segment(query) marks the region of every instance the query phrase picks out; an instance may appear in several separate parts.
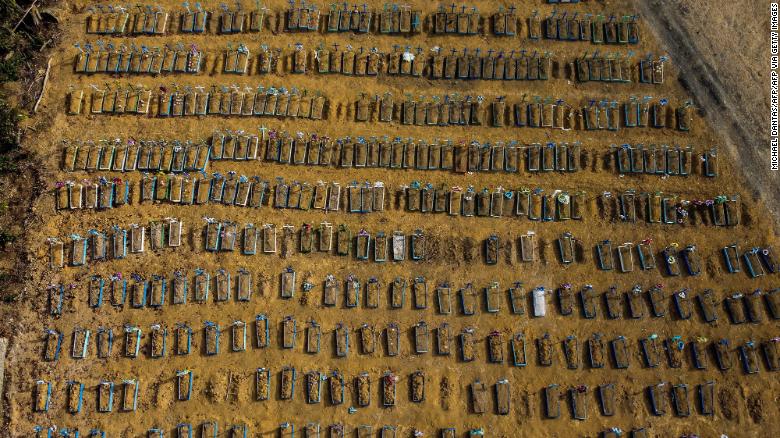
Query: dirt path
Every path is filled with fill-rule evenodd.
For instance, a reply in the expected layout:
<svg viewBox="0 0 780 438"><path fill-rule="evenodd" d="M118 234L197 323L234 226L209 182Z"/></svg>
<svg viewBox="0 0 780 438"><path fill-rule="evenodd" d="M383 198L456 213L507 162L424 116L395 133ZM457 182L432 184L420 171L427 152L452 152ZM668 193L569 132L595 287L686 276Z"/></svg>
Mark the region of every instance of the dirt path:
<svg viewBox="0 0 780 438"><path fill-rule="evenodd" d="M780 199L776 195L780 190L780 174L769 169L768 123L769 105L768 81L769 65L761 62L768 57L768 2L757 0L742 1L739 8L723 8L721 3L696 0L678 1L670 0L634 1L636 10L641 14L661 47L668 51L675 67L680 70L680 82L694 98L696 105L708 120L738 168L742 168L754 197L761 199L772 212L776 223L780 225Z"/></svg>

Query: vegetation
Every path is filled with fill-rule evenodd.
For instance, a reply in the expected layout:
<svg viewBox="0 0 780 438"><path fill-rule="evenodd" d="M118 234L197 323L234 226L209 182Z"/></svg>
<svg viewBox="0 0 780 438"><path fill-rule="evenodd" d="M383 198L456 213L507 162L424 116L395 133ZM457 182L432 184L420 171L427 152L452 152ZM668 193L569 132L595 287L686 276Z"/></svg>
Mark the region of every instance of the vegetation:
<svg viewBox="0 0 780 438"><path fill-rule="evenodd" d="M5 248L8 243L12 243L16 240L16 236L4 230L0 230L0 248L5 249Z"/></svg>
<svg viewBox="0 0 780 438"><path fill-rule="evenodd" d="M0 83L19 80L24 60L29 59L31 52L37 50L42 46L44 41L41 33L36 30L32 30L23 24L16 26L23 17L30 18L24 15L30 2L23 6L18 5L15 0L0 0Z"/></svg>
<svg viewBox="0 0 780 438"><path fill-rule="evenodd" d="M2 92L3 84L28 79L33 79L34 64L51 31L43 26L41 14L37 8L44 2L38 1L33 8L33 0L0 0L0 154L5 154L18 148L20 134L19 123L24 116L21 110L11 105ZM5 173L16 169L13 159L5 156L0 156L0 173Z"/></svg>
<svg viewBox="0 0 780 438"><path fill-rule="evenodd" d="M18 124L23 116L17 108L12 107L5 101L4 96L0 95L0 153L8 152L15 149L18 145L19 135L19 128ZM0 172L6 172L15 169L15 164L11 162L7 157L0 156Z"/></svg>
<svg viewBox="0 0 780 438"><path fill-rule="evenodd" d="M22 65L22 56L20 52L14 50L19 38L9 34L9 30L4 27L0 29L0 82L4 82L15 81L19 79L19 71Z"/></svg>

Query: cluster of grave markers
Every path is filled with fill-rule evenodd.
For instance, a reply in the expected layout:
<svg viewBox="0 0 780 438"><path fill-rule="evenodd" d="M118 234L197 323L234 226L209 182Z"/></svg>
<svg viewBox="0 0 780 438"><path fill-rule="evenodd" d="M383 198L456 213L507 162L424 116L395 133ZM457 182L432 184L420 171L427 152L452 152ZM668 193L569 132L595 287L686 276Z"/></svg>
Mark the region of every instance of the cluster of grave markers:
<svg viewBox="0 0 780 438"><path fill-rule="evenodd" d="M88 97L82 89L72 89L67 96L67 112L71 115L84 114L121 115L151 115L159 117L208 116L225 116L260 117L271 116L279 118L291 117L318 120L325 118L328 105L326 97L317 91L313 91L270 87L266 89L262 86L242 88L236 85L211 86L208 91L203 87L160 86L156 94L152 95L152 90L141 86L128 85L101 86L91 86Z"/></svg>
<svg viewBox="0 0 780 438"><path fill-rule="evenodd" d="M485 187L480 190L472 186L462 187L412 181L407 185L388 187L381 181L344 184L336 182L285 181L282 177L276 177L275 184L259 176L246 177L231 171L226 174L201 172L190 175L186 173L162 175L142 173L140 180L100 177L96 180L67 181L55 183L54 198L56 209L66 211L84 209L106 211L131 204L170 203L181 205L216 205L245 207L259 209L267 206L279 209L315 210L364 214L384 211L395 198L395 205L408 212L435 213L467 217L514 217L543 222L581 220L588 216L590 199L584 190L526 188ZM644 217L645 222L664 224L687 224L691 213L714 226L735 226L739 224L739 195L717 195L706 201L689 201L669 193L638 193L634 190L627 190L615 196L615 206L600 205L598 214L605 217L607 210L614 211L613 219L631 224ZM606 191L598 198L603 205L613 195ZM129 195L135 186L134 195Z"/></svg>
<svg viewBox="0 0 780 438"><path fill-rule="evenodd" d="M106 73L111 74L153 75L186 73L198 74L213 68L227 74L275 74L285 69L289 58L290 73L301 74L312 72L320 74L336 73L348 76L396 75L434 79L493 80L549 80L554 66L561 68L568 64L572 73L565 74L581 82L597 81L627 83L664 84L664 64L669 60L664 56L654 58L651 54L637 62L633 60L633 54L588 52L570 61L556 56L549 52L541 53L537 50L523 49L504 50L469 48L446 50L438 46L430 48L394 45L388 54L374 46L353 48L350 44L340 51L338 43L333 44L331 49L321 43L312 51L300 43L290 50L270 47L266 44L251 47L243 43L229 45L216 56L206 57L196 43L159 46L151 46L99 41L76 44L77 51L74 63L74 72L84 74Z"/></svg>
<svg viewBox="0 0 780 438"><path fill-rule="evenodd" d="M397 122L403 125L430 126L466 126L546 128L564 130L599 130L618 131L622 128L649 127L687 132L691 129L693 109L689 101L673 108L665 98L657 101L630 99L626 102L604 99L571 104L562 99L535 97L528 102L524 96L521 100L507 100L505 96L459 95L407 96L399 102L391 92L380 95L361 94L356 102L348 102L347 107L354 107L354 120L358 122ZM323 92L281 87L213 85L207 90L201 86L161 85L155 94L145 86L119 85L99 87L94 84L87 90L72 88L67 97L67 114L139 115L156 117L217 116L299 118L318 120L334 118L328 109L334 105Z"/></svg>
<svg viewBox="0 0 780 438"><path fill-rule="evenodd" d="M326 221L319 224L305 223L297 230L294 225L284 224L278 237L276 224L268 223L259 226L249 222L240 227L235 221L204 218L205 226L197 228L193 250L215 253L234 253L246 256L277 254L285 259L296 253L303 254L316 253L346 257L360 261L372 261L376 263L411 261L436 261L427 253L428 239L423 229L408 234L401 230L390 232L361 229L355 232L346 224L334 225ZM186 246L187 233L181 220L174 218L166 218L146 225L132 224L126 227L115 225L104 232L91 228L85 237L74 233L63 239L52 237L47 240L50 268L78 267L100 262L125 259L129 254L144 255L148 246L153 251ZM595 265L601 270L628 273L639 271L658 271L664 276L679 277L684 273L691 277L700 276L704 263L700 250L693 243L681 248L677 243L671 243L658 252L651 239L614 245L608 238L597 243L593 249ZM516 260L528 263L549 259L537 242L536 232L529 232L517 238L492 234L478 245L484 264L494 265L505 259L510 266ZM730 274L743 272L752 279L780 271L772 248L753 247L741 252L736 243L723 246L717 253ZM586 243L565 231L553 240L552 257L563 265L583 263ZM438 240L453 247L463 244L465 261L473 257L465 253L466 246L475 244L467 238L436 236ZM547 220L572 220L571 210L560 209ZM455 262L451 255L446 261Z"/></svg>
<svg viewBox="0 0 780 438"><path fill-rule="evenodd" d="M230 34L279 30L287 32L341 32L395 34L412 34L427 32L433 34L515 36L521 33L523 26L527 29L527 37L533 40L544 39L568 41L583 41L595 44L635 45L640 42L639 18L635 15L574 14L555 11L543 17L537 11L525 18L515 14L516 8L499 6L495 12L485 16L477 8L467 4L444 6L427 15L409 6L398 3L384 3L382 10L373 10L367 5L332 4L324 14L316 4L303 2L291 2L289 9L275 13L264 7L245 9L239 4L234 8L224 5L218 10L206 10L198 4L192 9L187 3L182 10L169 11L162 7L152 5L131 7L97 5L88 9L86 33L100 35L163 35L177 32L187 34Z"/></svg>
<svg viewBox="0 0 780 438"><path fill-rule="evenodd" d="M432 126L466 125L499 128L505 127L595 131L599 130L618 131L622 128L643 128L668 129L686 132L691 129L693 110L690 101L673 108L665 98L652 103L650 98L641 99L631 98L625 102L605 99L600 101L592 99L582 103L568 103L566 99L536 96L529 100L526 95L519 100L507 100L506 96L490 97L479 95L406 96L399 102L390 92L372 96L363 92L354 104L354 119L359 122L397 122L403 125Z"/></svg>
<svg viewBox="0 0 780 438"><path fill-rule="evenodd" d="M472 363L486 350L488 363L519 367L533 366L552 367L559 359L566 369L629 369L635 347L645 369L656 369L666 362L669 369L680 369L689 364L693 370L708 370L711 350L716 368L728 373L739 362L747 375L760 372L762 352L768 371L780 370L779 338L758 342L748 339L734 350L728 337L712 342L701 336L686 340L677 334L662 340L656 333L640 339L634 348L626 337L596 333L586 336L583 347L575 333L556 341L548 332L540 335L527 347L526 332L508 333L504 330L491 330L482 340L473 326L455 330L445 321L433 329L423 320L406 329L391 321L383 329L375 322L350 326L340 322L324 333L333 333L334 356L343 359L355 354L397 356L407 348L417 356L432 354ZM70 357L79 361L94 353L99 360L117 355L127 358L160 358L168 354L187 355L200 350L204 356L219 356L221 340L225 336L232 352L272 348L272 339L280 339L278 347L313 355L320 354L324 328L313 319L301 324L293 315L285 316L276 323L265 314L258 314L252 324L238 319L221 327L218 322L204 321L202 335L195 335L189 322L176 323L170 331L162 324L152 324L146 335L148 347L143 347L144 329L126 323L117 339L119 352L114 349L114 329L102 326L95 331L81 327L73 327ZM106 303L121 312L128 301L131 309L156 308L166 305L166 297L172 295L171 305L186 305L191 286L194 304L207 302L213 284L215 302L228 302L234 289L229 271L217 270L212 282L211 273L197 268L190 287L188 274L177 270L170 281L160 274L146 280L134 273L128 281L119 273L107 279L91 276L87 293L89 307L98 308ZM578 300L583 318L643 319L648 308L653 318L665 318L672 308L681 322L693 317L694 298L686 288L669 295L659 283L644 291L639 284L623 295L614 286L601 295L589 284L576 293L572 285L566 283L553 291L560 316L573 317ZM480 301L484 300L484 312L496 314L508 302L508 311L519 317L526 315L538 318L547 316L550 291L538 286L528 293L520 281L504 290L495 280L479 291L469 282L453 294L450 283L438 283L433 294L435 311L441 316L460 311L464 317L482 312ZM359 278L350 274L342 282L330 275L324 279L322 298L325 307L337 307L341 290L345 308L377 308L404 309L408 292L413 310L425 313L429 308L429 281L421 275L410 280L398 277L389 282L389 288L373 276L363 286ZM323 392L321 381L327 381L331 404L343 404L345 382L354 381L358 405L363 408L372 406L370 385L377 379L383 388L381 406L396 406L396 375L387 370L378 379L363 371L348 379L338 370L312 370L305 373L303 396L308 404L320 404ZM765 294L758 290L748 294L734 294L723 301L732 324L761 323L765 321L764 301L770 319L780 319L780 289ZM648 386L652 415L661 416L667 414L667 392L675 415L683 418L691 415L691 400L686 383L674 384L668 392L663 383ZM279 299L294 299L297 293L309 293L315 286L307 280L299 281L293 268L286 268L279 276ZM65 335L54 329L45 329L43 359L53 362L59 361ZM139 380L123 379L118 390L121 411L134 411L137 405ZM73 415L82 411L84 384L78 381L67 381L64 408ZM615 415L615 383L606 383L596 388L599 411L604 416ZM296 368L288 364L279 371L279 397L284 400L295 398ZM34 412L50 410L53 383L39 379L34 386ZM96 411L112 412L115 383L104 379L97 384ZM572 418L587 419L587 386L576 386L570 389ZM705 323L717 321L719 311L712 290L705 290L696 297ZM714 415L714 381L699 384L697 402L701 415ZM271 368L257 368L255 375L255 400L262 401L271 398ZM252 298L252 274L241 268L235 280L235 301L248 303ZM193 370L176 370L176 400L188 401L193 393ZM409 378L410 401L417 403L425 401L426 372L418 369ZM557 418L560 414L559 397L550 396L561 389L553 383L544 389L544 417ZM471 385L470 400L478 414L490 411L483 383L478 379ZM510 410L509 380L499 379L495 390L508 392L497 398L495 414L507 415ZM405 347L402 334L411 331L411 345ZM536 349L536 358L528 360L527 349ZM203 341L204 349L193 348L193 337L196 345ZM629 313L624 316L623 296ZM453 295L457 295L458 306L453 306ZM588 351L583 364L583 351ZM485 349L477 347L484 341Z"/></svg>
<svg viewBox="0 0 780 438"><path fill-rule="evenodd" d="M283 164L331 166L340 167L433 170L447 170L459 173L474 172L578 172L589 168L598 157L596 148L584 148L580 142L536 142L524 143L517 140L477 141L428 140L385 136L349 136L333 138L316 133L291 133L262 127L259 134L241 130L216 130L209 140L121 139L62 141L62 170L66 172L94 171L187 173L206 172L208 161L236 161L261 160ZM663 144L631 144L609 145L611 167L621 174L653 174L663 176L680 176L699 175L715 178L718 174L718 151L716 147L705 148L699 156L693 147Z"/></svg>
<svg viewBox="0 0 780 438"><path fill-rule="evenodd" d="M688 224L695 215L699 224L740 226L740 197L732 194L689 200L671 193L624 190L588 196L585 190L516 187L508 174L555 172L574 178L602 157L608 170L623 176L718 177L717 147L626 142L585 147L578 141L420 139L402 136L404 127L535 128L539 130L633 132L652 127L661 135L686 135L694 126L692 101L671 102L663 97L565 97L479 94L480 81L577 81L585 88L607 83L662 89L668 58L652 54L637 58L632 50L640 45L640 19L635 15L571 13L563 10L519 16L515 7L498 6L488 13L470 5L437 5L429 11L387 2L380 8L338 2L324 7L304 0L291 0L287 9L273 11L259 5L206 8L199 4L170 9L156 5L94 5L86 10L86 35L100 40L76 44L73 72L85 77L119 76L121 82L69 89L66 106L68 115L139 115L151 118L252 117L374 124L397 128L392 135L340 135L272 129L217 129L207 138L184 140L119 138L63 142L61 168L65 172L105 172L55 183L56 210L108 211L126 205L224 206L386 215L386 210L468 217L519 218L541 222L587 221L592 216L619 223ZM305 295L323 312L361 310L418 312L420 321L410 324L356 317L328 325L273 311L204 321L161 322L142 327L133 323L45 328L42 359L56 363L70 341L70 359L156 359L193 354L217 358L223 353L277 348L307 355L329 354L336 359L384 356L414 361L427 357L506 366L506 377L461 382L468 411L485 424L516 410L514 372L525 367L557 367L567 370L683 369L758 372L780 370L779 338L730 340L668 334L629 339L612 329L565 334L470 325L468 317L481 314L536 318L553 317L637 321L649 318L714 324L724 307L730 324L758 324L780 319L780 290L735 292L720 300L711 289L667 291L661 284L620 292L614 285L599 293L591 286L534 287L500 275L483 287L468 282L459 288L440 279L367 276L305 278L292 266L270 276L253 268L226 265L222 268L84 275L78 283L59 282L47 288L48 312L54 321L83 304L93 311L130 314L184 305L250 304L259 294L291 303ZM132 257L190 250L203 256L322 254L378 263L400 263L421 271L429 260L429 230L375 230L343 223L265 224L208 217L188 231L181 219L169 217L140 224L125 224L47 239L49 268L73 272ZM247 370L252 401L293 400L343 407L350 414L362 409L422 406L449 383L434 370L370 371L307 367L289 361ZM670 243L657 252L650 238L637 242L585 241L560 230L550 240L553 257L562 266L583 262L583 245L598 269L622 274L657 270L665 276L693 278L702 273L704 261L697 245ZM32 383L33 412L64 409L68 414L133 412L145 398L141 375L58 381L45 378ZM448 171L459 175L492 172L506 180L484 188L463 184L433 184L410 176L408 184L392 186L381 181L343 183L249 176L261 163L407 171ZM475 81L473 92L441 94L386 91L339 96L289 85L303 74L382 77L443 81ZM572 420L614 416L621 386L607 377L597 387L552 383L541 388L542 418L558 418L567 406ZM651 416L715 415L716 381L701 378L695 384L660 382L643 387ZM459 36L458 48L313 43L271 46L281 33ZM303 416L278 425L281 437L347 436L392 438L422 431L404 426L307 422ZM487 265L538 262L545 252L534 231L518 236L491 235L478 241L479 262ZM255 432L249 423L208 419L151 427L148 438L246 437ZM739 248L735 242L718 251L729 273L743 272L753 279L780 271L770 247ZM497 49L474 46L477 37L528 40L527 48L581 41L593 50L571 58L535 48ZM200 369L175 369L171 374L176 403L201 398ZM247 79L262 74L264 84L179 85L170 81L174 76L202 78L209 72ZM107 438L105 431L36 426L36 437ZM209 53L200 42L211 35L246 36ZM141 75L162 76L153 88L129 82ZM437 424L436 437L455 438L465 432ZM237 170L219 173L207 168L227 160ZM178 33L190 40L168 45L162 39ZM465 431L470 438L491 433L476 426ZM239 391L231 370L227 395ZM269 81L273 75L290 78L282 87ZM623 431L613 427L601 435L617 438ZM634 428L631 437L647 437L646 428ZM132 42L138 36L150 37L146 46ZM256 34L268 34L268 41L257 42ZM448 236L445 245L465 239Z"/></svg>

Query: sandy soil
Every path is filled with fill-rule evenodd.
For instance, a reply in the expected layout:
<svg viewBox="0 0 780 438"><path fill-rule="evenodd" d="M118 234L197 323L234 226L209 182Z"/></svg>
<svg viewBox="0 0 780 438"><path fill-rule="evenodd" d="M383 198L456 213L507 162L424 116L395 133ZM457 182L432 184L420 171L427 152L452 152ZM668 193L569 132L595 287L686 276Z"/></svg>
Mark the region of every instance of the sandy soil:
<svg viewBox="0 0 780 438"><path fill-rule="evenodd" d="M32 208L39 221L29 228L26 243L36 256L29 267L28 298L19 305L6 370L9 435L27 437L35 425L105 430L108 437L140 437L157 426L173 437L178 423L218 422L221 435L233 424L247 424L250 437L280 435L280 424L290 422L300 434L307 423L344 423L347 436L362 425L399 427L397 436L409 436L416 429L435 437L441 428L455 427L459 436L482 427L486 436L594 436L608 428L648 428L649 436L677 436L692 432L705 437L756 435L777 427L779 385L763 359L757 374L745 375L735 349L751 339L759 344L777 336L777 324L762 305L762 323L731 324L721 302L729 295L776 287L772 274L751 280L745 273L727 274L720 249L736 241L742 249L776 245L772 216L731 159L721 159L718 178L702 177L698 160L690 177L618 176L608 155L611 143L690 145L699 153L721 140L705 121L701 103L690 132L635 128L613 132L472 126L435 127L354 121L353 109L360 93L431 96L452 93L505 97L516 102L524 96L561 97L574 104L596 99L651 95L677 104L690 97L675 79L691 56L660 48L643 18L639 47L596 46L583 42L530 41L524 24L518 37L413 35L405 36L305 33L256 34L104 38L139 45L194 42L213 61L229 43L245 42L252 50L262 43L291 52L297 42L310 51L322 43L391 50L393 46L550 50L558 60L570 60L588 51L672 54L664 85L580 83L565 79L567 69L555 69L549 81L439 81L381 75L377 78L288 73L289 69L270 76L234 76L213 70L194 76L131 77L87 76L73 73L74 47L64 44L54 51L53 69L40 117L50 121L50 128L24 146L41 159L47 187ZM258 125L291 132L318 133L332 137L382 135L457 140L580 141L588 153L588 167L576 173L459 174L443 171L293 166L260 161L211 163L208 170L302 181L382 181L391 189L386 210L365 215L211 205L140 204L136 189L133 204L108 211L55 211L55 182L95 177L99 175L60 170L61 141L112 138L204 139L216 129L258 130ZM217 117L166 119L140 116L66 115L66 92L107 84L140 84L150 88L179 85L272 85L322 91L330 101L326 120ZM428 260L378 264L330 253L242 256L238 252L213 254L203 250L204 217L247 223L281 225L327 222L375 232L423 230L428 239ZM405 212L396 190L414 180L456 186L585 190L589 197L583 221L534 222L515 217L491 218ZM215 302L213 291L208 303L166 304L158 308L88 307L87 289L91 275L164 275L171 280L176 270L186 271L192 286L196 267L214 274L223 267L235 277L241 267L253 274L254 290L250 302ZM181 247L147 251L122 259L57 270L48 268L46 239L162 220L170 216L184 221L186 239ZM741 225L717 228L698 213L685 226L619 222L614 199L600 195L630 190L679 194L682 200L710 199L719 194L741 195ZM614 243L635 242L651 237L660 266L660 250L672 243L695 244L702 258L702 274L669 277L659 269L622 274L597 270L594 245L607 238ZM696 369L687 344L679 368L671 368L664 341L676 336L684 340L729 338L732 369L720 372L711 353L705 370ZM641 300L644 317L630 320L625 299L622 319L608 320L603 295L613 284L622 295L638 283L644 291L663 283L665 316L653 318L648 300ZM483 290L495 280L503 292L521 280L527 293L539 285L547 288L547 316L533 319L530 295L523 315L512 315L506 293L497 313L489 313ZM340 287L336 307L322 306L323 283L330 273L342 284L351 273L365 285L371 276L383 284L378 308L367 308L363 294L357 307L347 307ZM688 287L692 296L713 288L719 320L706 324L698 306L690 320L680 320L672 305L672 293ZM70 358L73 328L113 328L115 346L109 359L98 359L94 337L84 359ZM611 358L600 368L592 366L586 341L596 332L607 342L625 335L629 350L629 369L617 369ZM687 383L691 417L675 417L670 390L665 390L666 415L653 416L647 388L660 382ZM331 404L330 381L323 382L321 403L306 404L306 373L315 369L328 376L338 369L345 378L344 404ZM555 291L568 282L576 293L589 283L599 295L596 319L583 318L578 296L572 314L564 316ZM96 41L84 33L86 2L62 4L63 42ZM627 3L607 1L561 6L565 10L622 15L637 12ZM554 239L568 230L579 241L574 264L559 263ZM65 333L59 361L44 362L44 327ZM97 413L97 386L103 378L116 383L113 413ZM175 324L188 323L193 329L191 354L173 355ZM560 419L545 418L543 389L554 383L561 387ZM150 358L150 327L157 323L168 329L165 358ZM698 406L697 385L715 381L715 415L702 415ZM68 414L66 383L73 379L85 385L82 413ZM124 323L142 328L139 357L124 358ZM529 231L537 233L537 261L523 264L518 254L519 237ZM597 387L615 383L615 416L604 416L598 408ZM49 316L49 284L69 284L61 316ZM123 379L139 380L137 411L121 412ZM463 316L455 297L470 282L478 294L476 314ZM33 412L36 380L53 383L49 412ZM659 366L644 367L639 341L658 334ZM195 372L191 400L176 401L176 370ZM515 333L524 332L528 366L514 368L509 343ZM438 314L434 291L444 281L451 285L453 310L450 315ZM504 378L510 386L510 414L496 415L495 384ZM567 370L562 341L571 334L579 340L580 367ZM494 266L484 264L483 244L492 233L499 236L503 255ZM397 276L409 281L402 310L390 307L389 286ZM415 310L410 284L420 275L428 281L427 308ZM221 329L219 354L206 355L205 321L216 322ZM586 420L573 420L569 391L584 384ZM388 370L398 377L394 407L382 407L383 376ZM279 278L286 267L297 270L295 297L281 299ZM254 323L257 314L267 314L270 330L269 346L256 347ZM361 351L359 328L365 323L374 327L379 341L373 354ZM446 322L451 332L451 355L437 355L435 328ZM316 321L322 330L319 354L305 353L308 322ZM238 320L248 323L246 351L234 352L231 324ZM389 356L384 331L391 322L400 326L400 354ZM489 333L502 332L504 362L489 363ZM426 394L420 403L411 402L410 375L423 370ZM471 386L478 379L486 386L486 413L475 414ZM517 16L549 15L555 7L537 1L519 6ZM257 401L257 368L270 369L269 400ZM462 361L461 333L474 328L474 361ZM290 315L295 321L294 349L283 348L283 319ZM349 328L349 350L344 358L337 355L337 323ZM538 364L537 341L549 333L551 366ZM141 174L99 173L108 177L120 176L138 186ZM485 17L494 11L494 2L476 2ZM422 320L428 324L427 339L413 328ZM288 365L295 368L295 387L284 372ZM277 14L286 2L274 1L267 5ZM356 384L362 372L368 373L369 386ZM418 3L423 12L431 13L437 5ZM178 11L179 3L165 0L165 5ZM303 281L314 285L304 293Z"/></svg>

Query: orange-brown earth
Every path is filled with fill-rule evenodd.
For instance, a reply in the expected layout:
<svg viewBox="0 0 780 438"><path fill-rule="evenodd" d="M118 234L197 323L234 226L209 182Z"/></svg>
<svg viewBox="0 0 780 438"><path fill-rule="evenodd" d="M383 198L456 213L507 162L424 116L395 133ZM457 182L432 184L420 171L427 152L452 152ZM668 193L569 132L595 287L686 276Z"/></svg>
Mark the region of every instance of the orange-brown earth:
<svg viewBox="0 0 780 438"><path fill-rule="evenodd" d="M26 230L25 241L35 256L28 268L27 296L11 322L16 328L6 365L8 426L11 436L29 436L35 426L105 431L107 436L143 436L153 427L175 437L177 423L218 422L221 437L232 424L248 424L248 436L276 436L288 421L299 435L307 423L344 424L347 436L361 425L397 427L398 436L409 436L414 429L436 437L442 428L455 427L458 437L480 427L487 436L594 436L608 428L647 428L650 436L730 436L757 435L776 428L778 383L761 355L758 374L744 374L736 349L750 339L760 344L777 336L777 325L762 302L760 323L731 324L721 301L736 292L769 291L777 285L773 274L751 280L745 273L728 274L720 250L736 241L742 249L774 246L773 222L764 203L754 196L730 154L721 154L718 177L704 177L698 156L720 140L698 110L690 132L644 128L597 131L478 126L430 127L354 120L359 93L422 96L461 95L505 96L509 103L524 97L561 98L577 107L591 99L627 100L630 96L666 98L675 106L690 98L676 81L677 67L691 60L671 58L663 85L654 85L633 83L576 83L566 63L586 53L633 55L634 64L647 54L664 55L640 16L641 39L638 47L528 39L527 19L534 10L547 17L556 7L537 0L516 9L521 26L517 37L497 37L484 30L473 36L431 35L428 20L423 33L409 36L278 32L268 29L287 3L270 1L271 17L262 33L216 34L214 16L207 34L188 36L175 31L164 36L99 36L85 34L88 1L61 4L62 45L53 52L53 68L39 117L50 119L50 127L24 145L40 158L47 187L34 204L33 214L41 219ZM294 166L263 161L209 163L207 171L303 181L381 181L389 188L385 211L362 215L340 212L161 203L140 203L140 172L68 172L61 170L62 140L141 139L207 140L215 130L231 129L259 133L260 124L270 129L331 136L394 136L459 141L582 142L586 167L575 173L498 173ZM228 44L245 43L255 55L262 43L290 54L298 42L311 54L319 44L373 48L386 52L398 47L548 51L557 59L548 81L442 80L410 77L322 75L311 70L305 75L292 74L289 58L273 75L235 75L220 73L220 56ZM67 92L119 84L141 85L156 91L161 86L261 85L322 91L329 101L325 120L207 116L179 118L67 114ZM203 249L204 216L244 224L276 223L280 242L284 223L299 229L303 223L347 224L355 235L359 229L387 232L423 230L428 239L428 260L378 263L325 253L245 256L235 252L208 253ZM494 218L406 212L397 191L414 180L438 185L586 191L588 199L582 221L535 222L513 216ZM170 216L183 220L185 237L182 247L147 251L124 258L59 269L49 268L47 238L68 240L70 234L159 221ZM140 45L194 44L206 54L205 72L196 75L122 76L74 74L75 44L98 41ZM629 189L677 194L684 200L711 199L717 195L741 195L739 226L715 227L707 216L695 213L685 225L665 225L617 220L613 195ZM164 275L171 280L176 269L185 272L191 283L187 304L173 305L170 291L162 308L114 308L106 301L96 310L87 304L87 288L92 275ZM620 143L690 145L695 149L691 176L618 175L609 145ZM55 182L119 177L133 184L132 204L109 210L55 211ZM686 343L703 336L711 345L722 337L731 340L732 369L719 372L712 351L707 353L707 370L696 369L687 343L680 368L671 368L664 349L657 368L645 367L638 342L654 333L662 340L680 335ZM594 248L599 241L637 242L652 238L659 268L623 274L598 270ZM205 304L192 301L195 268L214 274L223 267L235 277L241 267L251 272L255 290L250 302L214 302L214 289ZM613 285L623 294L639 283L644 291L663 283L665 317L652 317L646 300L642 319L607 319L603 294ZM341 284L352 273L364 284L372 276L382 283L379 307L366 308L364 292L356 308L343 306L345 289L339 288L337 307L322 306L323 282L332 273ZM669 277L662 271L659 250L672 243L696 245L704 264L700 276ZM611 358L600 368L590 367L586 340L598 332L607 340L626 336L631 367L617 370ZM706 324L697 304L690 320L680 320L672 306L672 293L686 287L694 297L707 288L715 291L719 320ZM688 385L689 418L676 417L670 391L662 390L668 405L665 416L652 415L647 388L660 382ZM577 292L590 283L598 293L596 319L582 318L578 297L572 315L562 315L554 291L566 282ZM547 316L533 319L530 297L524 315L511 314L506 290L520 280L528 293L538 285L547 288ZM346 385L343 404L332 405L328 380L323 383L320 403L306 403L306 372L342 372ZM410 287L402 309L390 308L389 285L398 276L411 280L424 275L428 285L427 309L414 309ZM559 13L632 15L636 12L628 3L608 1L559 6ZM567 230L580 242L575 264L560 264L554 240ZM480 298L475 316L463 315L455 299L457 290L472 282ZM43 361L45 327L65 334L59 361ZM561 386L560 419L545 419L543 389L552 383ZM185 322L193 328L191 354L174 355L174 327ZM77 326L92 330L86 359L71 359L72 333ZM97 412L97 385L104 379L115 382L113 413ZM137 358L124 357L124 324L139 326L143 333ZM519 331L525 334L528 366L512 367L509 340ZM615 383L615 415L605 417L598 408L597 386ZM714 415L701 415L696 385L715 381ZM84 404L79 414L67 413L67 381L84 383ZM434 288L445 281L451 285L454 306L451 315L438 314ZM135 412L122 412L122 380L138 379L138 403ZM573 420L568 390L585 384L586 420ZM168 330L165 357L151 358L151 325L160 324ZM222 330L218 355L206 355L204 321L217 322ZM48 285L69 285L61 316L50 316ZM504 334L504 363L489 363L487 336L494 330ZM579 338L580 367L567 370L562 341L571 334ZM497 416L494 385L504 378L510 386L510 414ZM191 400L176 401L176 371L194 371ZM268 316L271 340L266 348L255 347L254 317L262 313ZM470 326L475 329L475 360L462 362L458 335ZM109 359L97 358L97 328L112 328L115 342ZM451 355L436 355L434 329L446 322L452 334ZM497 233L503 253L496 266L483 263L483 241ZM535 262L520 262L519 236L535 231L537 256ZM38 379L52 383L49 412L33 412ZM476 379L487 385L487 413L475 414L470 389ZM373 353L363 353L358 330L364 322L374 327L380 342ZM398 377L394 407L382 407L383 376L388 370ZM491 281L498 281L502 292L499 312L489 313L482 294ZM314 319L323 331L318 354L306 353L306 325ZM388 356L384 329L392 322L401 327L400 354ZM297 272L294 298L280 298L280 274L289 266ZM536 341L548 332L552 340L552 366L538 365ZM246 351L232 352L231 323L247 322ZM425 371L424 401L411 402L410 377L417 370ZM269 400L260 401L255 386L258 367L270 370ZM424 320L430 329L427 352L416 353L414 325ZM292 399L283 400L282 368L288 365L297 370ZM340 323L349 328L349 353L336 356L336 326ZM282 349L284 317L296 319L294 349ZM369 406L359 406L357 376L369 373ZM496 2L476 1L484 20L497 10ZM177 1L159 2L173 14L183 10ZM434 13L439 4L419 3L424 16ZM219 4L209 1L203 7L218 14ZM312 291L303 292L303 281L313 283Z"/></svg>

